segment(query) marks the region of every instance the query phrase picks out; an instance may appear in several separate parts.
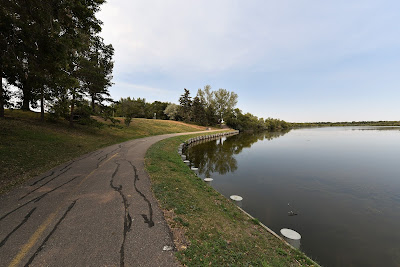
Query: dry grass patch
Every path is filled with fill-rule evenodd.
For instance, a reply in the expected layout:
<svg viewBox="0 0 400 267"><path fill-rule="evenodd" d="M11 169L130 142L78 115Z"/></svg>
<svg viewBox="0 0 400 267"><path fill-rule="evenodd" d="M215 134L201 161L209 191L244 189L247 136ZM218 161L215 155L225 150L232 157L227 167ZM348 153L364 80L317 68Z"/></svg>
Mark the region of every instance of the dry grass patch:
<svg viewBox="0 0 400 267"><path fill-rule="evenodd" d="M111 124L107 125L98 122L95 126L80 125L77 123L73 128L69 127L69 123L64 120L53 122L40 122L40 113L30 112L25 112L17 110L6 110L6 119L0 119L0 193L4 192L15 186L20 184L30 178L38 175L58 165L84 154L106 146L137 138L170 133L198 131L200 127L196 127L186 124L179 124L169 121L138 119L134 119L129 127L125 127L122 123L117 127L110 127Z"/></svg>

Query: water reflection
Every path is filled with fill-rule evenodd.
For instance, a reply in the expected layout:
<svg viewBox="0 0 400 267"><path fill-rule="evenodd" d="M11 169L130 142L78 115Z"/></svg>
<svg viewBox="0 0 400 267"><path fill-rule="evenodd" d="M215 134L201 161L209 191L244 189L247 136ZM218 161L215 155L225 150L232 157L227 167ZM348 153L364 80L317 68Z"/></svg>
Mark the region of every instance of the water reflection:
<svg viewBox="0 0 400 267"><path fill-rule="evenodd" d="M331 127L293 130L289 133L284 132L253 134L243 134L198 145L188 150L188 157L205 177L213 177L212 187L227 197L236 193L243 197L243 208L277 233L283 228L293 229L302 235L301 249L324 266L399 266L400 258L400 231L397 231L400 218L400 171L398 163L400 156L400 138L399 127L371 127ZM290 212L298 214L292 217Z"/></svg>
<svg viewBox="0 0 400 267"><path fill-rule="evenodd" d="M195 167L197 167L200 175L205 175L206 177L210 177L212 173L218 173L222 175L229 173L234 173L238 167L237 161L234 156L242 152L243 148L250 148L255 143L259 141L276 139L286 134L291 130L283 130L285 131L273 132L251 133L246 133L229 137L222 137L214 141L203 141L189 148L185 153L187 157Z"/></svg>

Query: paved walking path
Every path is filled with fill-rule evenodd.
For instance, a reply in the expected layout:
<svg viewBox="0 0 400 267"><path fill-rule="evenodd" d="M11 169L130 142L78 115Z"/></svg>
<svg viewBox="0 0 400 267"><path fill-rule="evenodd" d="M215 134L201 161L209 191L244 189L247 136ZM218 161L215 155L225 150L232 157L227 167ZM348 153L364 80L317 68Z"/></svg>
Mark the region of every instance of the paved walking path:
<svg viewBox="0 0 400 267"><path fill-rule="evenodd" d="M0 266L169 266L178 266L173 251L169 249L174 247L172 237L163 216L151 191L149 178L144 168L144 157L147 150L151 145L165 138L192 133L181 133L142 138L111 146L85 155L55 168L29 181L26 185L0 196Z"/></svg>

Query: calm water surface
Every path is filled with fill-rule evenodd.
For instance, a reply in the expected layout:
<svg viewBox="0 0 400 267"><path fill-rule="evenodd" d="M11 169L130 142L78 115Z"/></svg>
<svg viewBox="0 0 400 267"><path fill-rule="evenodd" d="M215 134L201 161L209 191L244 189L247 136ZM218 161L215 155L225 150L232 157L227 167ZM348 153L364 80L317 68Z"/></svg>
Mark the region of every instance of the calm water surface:
<svg viewBox="0 0 400 267"><path fill-rule="evenodd" d="M283 228L290 228L302 234L301 250L324 266L400 266L400 128L392 127L334 127L330 128L297 129L286 133L243 134L197 145L187 151L188 157L199 170L200 177L213 177L212 186L227 197L236 193L244 198L242 207L277 233ZM288 216L289 211L297 212L298 216Z"/></svg>

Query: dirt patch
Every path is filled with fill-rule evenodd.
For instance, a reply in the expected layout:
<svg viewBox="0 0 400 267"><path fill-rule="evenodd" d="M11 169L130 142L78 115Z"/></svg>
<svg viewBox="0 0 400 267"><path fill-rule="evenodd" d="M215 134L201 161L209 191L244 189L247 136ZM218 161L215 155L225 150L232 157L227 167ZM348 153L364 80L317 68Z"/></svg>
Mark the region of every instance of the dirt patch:
<svg viewBox="0 0 400 267"><path fill-rule="evenodd" d="M182 226L178 224L175 220L177 217L174 212L174 211L163 210L164 216L165 219L170 229L173 236L173 240L176 248L179 251L185 250L190 244L189 240L185 237L185 235L186 229Z"/></svg>

